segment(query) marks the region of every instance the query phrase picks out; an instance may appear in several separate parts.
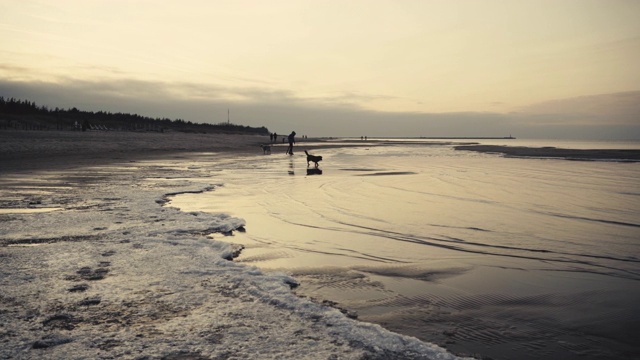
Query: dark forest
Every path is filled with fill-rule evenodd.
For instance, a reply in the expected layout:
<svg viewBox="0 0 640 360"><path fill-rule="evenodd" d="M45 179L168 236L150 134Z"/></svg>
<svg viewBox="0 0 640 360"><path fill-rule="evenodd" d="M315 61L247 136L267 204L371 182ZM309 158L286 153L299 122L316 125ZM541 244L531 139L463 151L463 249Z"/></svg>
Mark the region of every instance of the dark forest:
<svg viewBox="0 0 640 360"><path fill-rule="evenodd" d="M158 132L171 131L203 133L227 133L256 134L265 135L270 133L266 127L252 127L227 123L210 124L206 123L195 123L181 119L155 118L147 117L135 114L123 113L114 113L102 111L95 112L79 110L75 107L69 109L51 108L44 106L38 106L35 102L13 98L7 99L0 97L0 129L7 130L37 130L82 131L150 131Z"/></svg>

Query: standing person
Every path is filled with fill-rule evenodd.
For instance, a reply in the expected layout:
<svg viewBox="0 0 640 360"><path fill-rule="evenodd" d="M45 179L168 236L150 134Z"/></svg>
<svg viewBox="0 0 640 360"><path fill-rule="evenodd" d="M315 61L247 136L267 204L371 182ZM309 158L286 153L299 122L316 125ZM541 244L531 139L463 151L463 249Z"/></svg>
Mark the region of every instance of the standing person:
<svg viewBox="0 0 640 360"><path fill-rule="evenodd" d="M292 132L288 137L289 146L287 150L286 154L293 155L293 146L295 143L295 137L296 133L297 132L293 131Z"/></svg>

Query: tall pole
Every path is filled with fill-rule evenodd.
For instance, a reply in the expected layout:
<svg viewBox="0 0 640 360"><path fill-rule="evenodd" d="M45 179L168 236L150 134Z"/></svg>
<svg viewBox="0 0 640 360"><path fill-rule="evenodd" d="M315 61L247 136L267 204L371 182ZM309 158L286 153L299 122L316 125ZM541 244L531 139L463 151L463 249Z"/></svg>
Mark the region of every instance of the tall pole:
<svg viewBox="0 0 640 360"><path fill-rule="evenodd" d="M228 124L230 124L230 119L229 112L229 108L228 110Z"/></svg>

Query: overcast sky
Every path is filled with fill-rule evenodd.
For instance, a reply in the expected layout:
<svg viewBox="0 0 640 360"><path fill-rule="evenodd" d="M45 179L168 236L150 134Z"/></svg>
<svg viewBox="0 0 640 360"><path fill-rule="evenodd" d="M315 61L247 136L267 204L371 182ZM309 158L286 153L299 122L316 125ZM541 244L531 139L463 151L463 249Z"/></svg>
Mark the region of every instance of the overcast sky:
<svg viewBox="0 0 640 360"><path fill-rule="evenodd" d="M526 138L640 138L640 1L634 0L269 0L189 0L173 1L151 0L0 0L0 96L28 99L47 106L137 113L145 116L179 118L196 122L226 122L229 108L232 123L267 127L272 131L323 136L511 136Z"/></svg>

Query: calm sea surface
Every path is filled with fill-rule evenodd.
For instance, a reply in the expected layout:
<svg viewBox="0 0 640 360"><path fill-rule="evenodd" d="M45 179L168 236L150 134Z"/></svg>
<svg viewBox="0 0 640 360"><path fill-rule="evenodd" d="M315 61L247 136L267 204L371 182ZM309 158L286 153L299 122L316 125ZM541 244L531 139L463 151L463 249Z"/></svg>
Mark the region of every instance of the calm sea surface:
<svg viewBox="0 0 640 360"><path fill-rule="evenodd" d="M222 240L240 243L247 247L237 261L265 269L283 271L295 275L302 283L297 292L321 301L328 300L361 319L444 346L454 352L501 359L516 358L590 359L603 357L640 356L640 215L640 163L505 158L495 155L455 150L443 140L407 140L396 144L318 149L310 152L324 157L318 174L309 173L301 142L292 157L284 155L284 148L275 147L272 155L221 161L212 173L212 182L225 184L205 194L185 194L173 198L172 205L188 211L224 212L247 220L246 232ZM640 142L574 142L518 140L481 140L485 144L586 149L640 149Z"/></svg>

